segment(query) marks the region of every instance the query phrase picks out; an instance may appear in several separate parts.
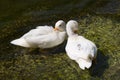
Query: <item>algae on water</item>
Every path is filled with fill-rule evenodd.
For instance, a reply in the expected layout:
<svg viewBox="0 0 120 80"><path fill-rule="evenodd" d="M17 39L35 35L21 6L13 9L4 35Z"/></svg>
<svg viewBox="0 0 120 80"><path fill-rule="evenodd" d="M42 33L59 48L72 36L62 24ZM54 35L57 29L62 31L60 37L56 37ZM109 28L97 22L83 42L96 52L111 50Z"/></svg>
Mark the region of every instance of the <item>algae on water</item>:
<svg viewBox="0 0 120 80"><path fill-rule="evenodd" d="M119 11L120 7L118 5L116 8L113 2L115 2L115 4L119 4L119 0L114 0L104 1L100 0L96 1L90 0L90 2L87 0L82 1L82 0L79 1L75 0L75 2L74 2L70 0L65 0L65 2L63 5L62 1L52 3L49 1L45 3L40 3L40 1L36 0L33 2L28 3L29 1L24 2L24 1L20 2L20 3L16 1L16 5L11 5L14 7L6 7L5 9L7 13L3 14L3 12L0 12L1 16L0 17L0 67L0 79L3 80L119 80L120 76L120 43L120 18ZM46 54L42 54L40 50L39 51L34 49L28 49L12 45L10 42L12 40L18 38L25 33L39 25L43 25L47 24L49 25L53 25L58 19L62 19L66 21L66 22L70 19L74 19L78 21L79 23L79 35L81 35L92 41L97 45L98 49L97 64L93 64L91 68L88 70L83 71L79 67L77 63L69 59L69 58L64 50L65 44L66 42L61 45L57 47L52 49L46 50L48 53ZM8 3L4 2L1 3L10 5L12 2L8 1ZM112 8L117 10L112 10L111 4L114 7ZM109 10L107 11L104 14L104 10ZM112 11L116 11L114 12L112 14ZM10 11L15 10L12 12Z"/></svg>

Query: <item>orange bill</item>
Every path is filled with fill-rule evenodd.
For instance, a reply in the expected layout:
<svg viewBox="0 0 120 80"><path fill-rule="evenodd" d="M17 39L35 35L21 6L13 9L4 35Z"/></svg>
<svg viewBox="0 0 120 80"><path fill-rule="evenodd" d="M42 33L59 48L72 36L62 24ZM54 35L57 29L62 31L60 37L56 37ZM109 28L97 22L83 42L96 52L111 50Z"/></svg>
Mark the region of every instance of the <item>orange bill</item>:
<svg viewBox="0 0 120 80"><path fill-rule="evenodd" d="M60 29L55 27L54 29L55 31Z"/></svg>

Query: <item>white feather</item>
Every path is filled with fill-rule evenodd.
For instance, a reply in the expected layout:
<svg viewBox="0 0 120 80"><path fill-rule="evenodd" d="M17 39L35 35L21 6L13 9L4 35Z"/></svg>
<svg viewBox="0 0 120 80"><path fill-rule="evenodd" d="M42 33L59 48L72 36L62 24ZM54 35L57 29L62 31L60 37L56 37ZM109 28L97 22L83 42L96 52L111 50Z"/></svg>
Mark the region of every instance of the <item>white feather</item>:
<svg viewBox="0 0 120 80"><path fill-rule="evenodd" d="M79 29L75 27L78 27L78 23L77 22L72 20L73 21L69 21L67 24L66 29L67 27L66 31L67 29L68 39L67 44L65 49L66 49L67 54L70 58L70 59L74 60L78 63L80 68L84 70L86 67L87 69L91 67L92 63L92 61L95 57L96 59L97 52L97 48L95 44L91 41L87 39L82 36L77 35L79 34L74 33L74 30Z"/></svg>
<svg viewBox="0 0 120 80"><path fill-rule="evenodd" d="M30 47L30 46L26 41L25 39L21 38L19 39L17 39L10 42L12 44L25 47Z"/></svg>
<svg viewBox="0 0 120 80"><path fill-rule="evenodd" d="M56 24L57 28L59 29L63 28L63 31L56 30L55 31L53 27L49 26L39 26L35 29L30 30L29 32L25 34L21 37L18 39L11 41L12 44L24 47L38 48L36 47L43 48L49 48L54 47L62 43L65 39L66 35L66 31L64 30L65 24L65 22L61 20L59 20Z"/></svg>

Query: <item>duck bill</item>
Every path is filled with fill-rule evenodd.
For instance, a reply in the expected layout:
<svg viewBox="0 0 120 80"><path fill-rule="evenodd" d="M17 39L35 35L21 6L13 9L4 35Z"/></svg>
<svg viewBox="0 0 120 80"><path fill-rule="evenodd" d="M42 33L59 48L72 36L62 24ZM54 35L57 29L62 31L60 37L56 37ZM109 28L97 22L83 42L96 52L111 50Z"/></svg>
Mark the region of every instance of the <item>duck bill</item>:
<svg viewBox="0 0 120 80"><path fill-rule="evenodd" d="M75 32L77 35L78 31L79 30L74 30L74 34Z"/></svg>
<svg viewBox="0 0 120 80"><path fill-rule="evenodd" d="M55 27L54 30L57 31L60 29Z"/></svg>

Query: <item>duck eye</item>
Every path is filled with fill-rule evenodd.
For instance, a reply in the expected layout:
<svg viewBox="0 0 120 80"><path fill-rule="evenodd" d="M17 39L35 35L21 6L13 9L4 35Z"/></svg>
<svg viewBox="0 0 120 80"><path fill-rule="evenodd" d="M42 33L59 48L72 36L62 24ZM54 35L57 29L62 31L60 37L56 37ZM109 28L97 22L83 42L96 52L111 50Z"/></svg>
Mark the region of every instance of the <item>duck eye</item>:
<svg viewBox="0 0 120 80"><path fill-rule="evenodd" d="M61 26L60 24L59 26Z"/></svg>

